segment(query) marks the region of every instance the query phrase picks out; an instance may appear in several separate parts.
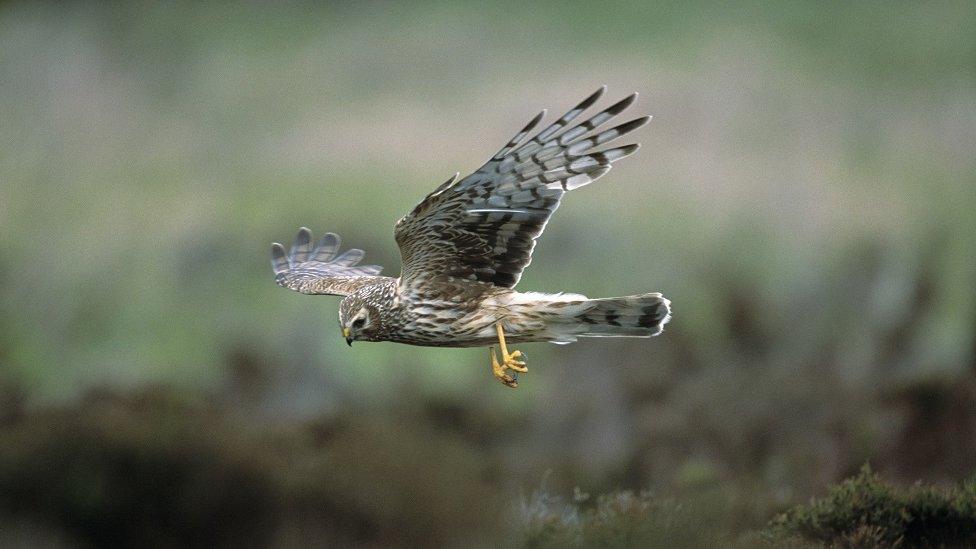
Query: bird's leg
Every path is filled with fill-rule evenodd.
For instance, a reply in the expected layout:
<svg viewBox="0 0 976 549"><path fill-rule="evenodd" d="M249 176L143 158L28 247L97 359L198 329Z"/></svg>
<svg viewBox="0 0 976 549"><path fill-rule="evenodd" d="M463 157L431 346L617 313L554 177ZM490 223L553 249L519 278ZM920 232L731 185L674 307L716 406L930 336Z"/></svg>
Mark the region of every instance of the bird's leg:
<svg viewBox="0 0 976 549"><path fill-rule="evenodd" d="M496 329L499 340L501 356L501 363L497 360L494 347L490 347L491 364L493 375L503 383L509 387L516 388L518 384L516 379L505 371L510 370L523 373L528 372L524 360L517 360L521 357L524 359L524 355L520 351L516 350L509 353L507 349L503 328L501 322L496 322Z"/></svg>

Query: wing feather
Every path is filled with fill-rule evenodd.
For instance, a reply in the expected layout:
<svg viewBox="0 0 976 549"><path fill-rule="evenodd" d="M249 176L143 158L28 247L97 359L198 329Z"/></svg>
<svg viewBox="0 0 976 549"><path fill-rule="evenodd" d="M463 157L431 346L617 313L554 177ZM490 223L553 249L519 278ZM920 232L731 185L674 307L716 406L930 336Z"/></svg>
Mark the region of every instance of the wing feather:
<svg viewBox="0 0 976 549"><path fill-rule="evenodd" d="M336 257L341 241L338 235L331 233L326 234L312 247L311 231L303 226L296 236L290 251L286 254L284 247L278 243L272 243L272 266L276 282L281 286L305 294L339 295L343 296L351 294L364 285L375 283L386 277L376 276L383 268L373 265L358 265L366 253L358 249L351 249Z"/></svg>
<svg viewBox="0 0 976 549"><path fill-rule="evenodd" d="M535 242L566 192L591 183L609 171L612 163L634 153L640 145L631 144L599 151L593 149L630 133L648 122L649 116L640 117L599 133L595 130L628 108L638 98L635 92L574 126L573 122L600 99L606 90L604 85L530 139L526 139L543 118L545 111L535 117L477 171L459 181L453 178L436 189L397 223L395 234L402 256L402 283L409 284L416 279L442 276L468 279L512 288L530 262Z"/></svg>

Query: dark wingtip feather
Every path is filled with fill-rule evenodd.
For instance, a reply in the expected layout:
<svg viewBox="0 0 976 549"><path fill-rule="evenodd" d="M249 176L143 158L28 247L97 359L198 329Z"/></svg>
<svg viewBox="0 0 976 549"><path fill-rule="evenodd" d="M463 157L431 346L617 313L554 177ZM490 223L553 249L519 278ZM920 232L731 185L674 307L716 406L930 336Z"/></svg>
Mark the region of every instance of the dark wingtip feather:
<svg viewBox="0 0 976 549"><path fill-rule="evenodd" d="M632 105L636 100L638 96L638 92L635 92L630 95L625 97L616 103L607 108L606 112L614 116L622 112Z"/></svg>
<svg viewBox="0 0 976 549"><path fill-rule="evenodd" d="M336 233L327 232L316 243L311 252L309 259L317 261L326 262L330 261L335 255L341 244L341 239Z"/></svg>
<svg viewBox="0 0 976 549"><path fill-rule="evenodd" d="M271 247L271 259L272 269L276 279L280 284L280 276L288 271L289 265L284 248L280 243L274 242Z"/></svg>
<svg viewBox="0 0 976 549"><path fill-rule="evenodd" d="M286 262L286 255L285 250L282 244L275 242L271 246L271 255L273 267L277 268L279 264Z"/></svg>
<svg viewBox="0 0 976 549"><path fill-rule="evenodd" d="M620 135L624 135L645 125L651 120L651 116L643 116L638 118L622 124L616 128L620 133Z"/></svg>
<svg viewBox="0 0 976 549"><path fill-rule="evenodd" d="M503 158L520 144L536 125L543 119L548 110L544 109L531 120L503 147L492 157L495 160L500 160ZM432 194L437 195L436 191Z"/></svg>
<svg viewBox="0 0 976 549"><path fill-rule="evenodd" d="M619 150L622 155L618 158L623 158L630 155L634 153L641 147L641 143L635 143L620 147L616 150Z"/></svg>
<svg viewBox="0 0 976 549"><path fill-rule="evenodd" d="M525 132L529 132L544 118L547 113L547 109L542 109L523 129L520 133Z"/></svg>
<svg viewBox="0 0 976 549"><path fill-rule="evenodd" d="M293 245L293 249L300 246L303 246L311 242L311 231L306 227L301 227L297 233Z"/></svg>
<svg viewBox="0 0 976 549"><path fill-rule="evenodd" d="M294 262L306 261L308 255L311 251L311 231L306 227L301 227L295 237L289 256L289 261Z"/></svg>
<svg viewBox="0 0 976 549"><path fill-rule="evenodd" d="M607 85L605 83L589 96L579 103L574 109L586 109L593 105L597 101L603 96L607 89Z"/></svg>

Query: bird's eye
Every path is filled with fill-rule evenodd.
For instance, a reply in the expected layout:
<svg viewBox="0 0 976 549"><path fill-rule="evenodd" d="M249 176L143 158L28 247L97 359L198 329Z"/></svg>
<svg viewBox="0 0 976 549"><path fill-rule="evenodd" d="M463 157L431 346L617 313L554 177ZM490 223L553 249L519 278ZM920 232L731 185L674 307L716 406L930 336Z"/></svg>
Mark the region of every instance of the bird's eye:
<svg viewBox="0 0 976 549"><path fill-rule="evenodd" d="M352 323L352 327L357 329L362 328L365 323L365 317L361 317L357 319Z"/></svg>

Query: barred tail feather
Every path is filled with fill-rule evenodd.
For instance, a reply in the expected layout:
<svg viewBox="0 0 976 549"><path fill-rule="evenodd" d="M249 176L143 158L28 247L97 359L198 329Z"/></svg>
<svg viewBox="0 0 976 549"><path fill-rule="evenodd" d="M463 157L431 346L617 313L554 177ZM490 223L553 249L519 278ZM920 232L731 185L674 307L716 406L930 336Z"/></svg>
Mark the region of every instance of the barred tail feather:
<svg viewBox="0 0 976 549"><path fill-rule="evenodd" d="M588 300L586 310L573 316L572 321L576 324L572 335L579 337L651 337L661 333L665 324L671 320L670 301L657 292L647 294Z"/></svg>

